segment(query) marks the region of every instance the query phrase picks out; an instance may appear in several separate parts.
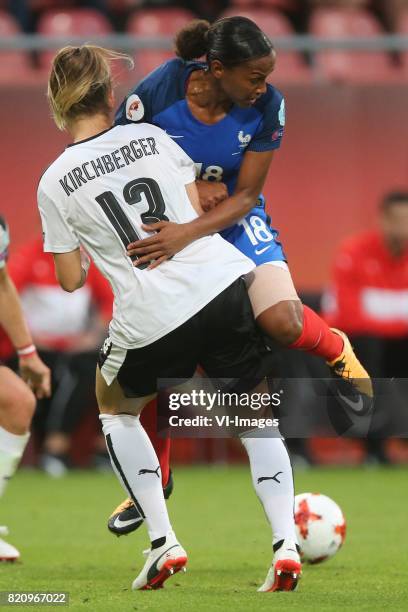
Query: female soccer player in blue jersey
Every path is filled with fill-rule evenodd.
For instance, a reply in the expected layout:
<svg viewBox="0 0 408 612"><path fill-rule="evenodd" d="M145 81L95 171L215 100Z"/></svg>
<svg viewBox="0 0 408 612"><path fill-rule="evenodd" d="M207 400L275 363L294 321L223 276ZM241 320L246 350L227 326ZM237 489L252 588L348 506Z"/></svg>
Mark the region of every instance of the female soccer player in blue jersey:
<svg viewBox="0 0 408 612"><path fill-rule="evenodd" d="M265 81L275 66L276 55L271 42L254 22L242 17L232 17L217 21L211 27L206 21L196 21L181 30L176 37L176 58L163 64L141 81L123 102L116 116L117 123L147 121L163 128L196 163L201 204L208 211L192 222L179 225L157 218L157 222L143 228L155 232L152 237L129 245L128 253L140 257L135 265L148 262L155 267L185 247L193 240L217 231L254 261L258 268L247 276L247 285L256 321L265 333L285 346L300 349L324 357L335 376L350 382L353 393L372 397L372 387L367 373L358 361L346 336L338 330L333 330L310 308L303 306L296 293L281 244L277 240L278 231L271 228L261 193L275 150L279 148L285 126L285 106L282 94ZM110 529L117 533L126 533L136 528L141 523L130 500L117 508L109 522ZM119 532L114 525L118 518L125 527ZM278 506L270 510L279 521L280 510ZM268 590L271 577L265 581L264 590ZM196 61L205 55L205 62Z"/></svg>
<svg viewBox="0 0 408 612"><path fill-rule="evenodd" d="M124 101L115 117L118 124L136 121L151 122L163 128L194 161L204 208L213 207L195 221L181 226L161 219L150 227L154 236L130 245L129 253L141 257L135 265L154 260L153 266L158 265L197 238L217 231L255 262L257 269L246 279L256 321L266 334L285 346L302 350L321 356L326 360L334 375L350 381L356 392L371 396L372 390L368 375L357 359L345 334L330 328L315 312L302 304L297 295L281 244L277 240L278 232L271 227L261 192L275 152L280 147L285 123L285 103L282 94L265 80L274 69L276 55L272 43L253 21L243 17L232 17L219 20L212 25L205 21L193 21L176 35L176 59L168 61L142 80ZM208 198L210 182L215 190ZM221 184L225 184L228 192L224 194ZM195 61L205 55L206 62Z"/></svg>

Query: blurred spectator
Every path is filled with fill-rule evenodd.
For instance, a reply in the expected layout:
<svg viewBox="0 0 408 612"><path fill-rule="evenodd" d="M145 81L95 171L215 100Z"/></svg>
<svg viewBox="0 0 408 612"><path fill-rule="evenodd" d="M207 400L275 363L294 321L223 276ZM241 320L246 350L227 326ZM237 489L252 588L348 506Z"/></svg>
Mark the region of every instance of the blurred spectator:
<svg viewBox="0 0 408 612"><path fill-rule="evenodd" d="M376 0L375 5L380 15L381 15L386 26L390 31L397 31L399 23L403 13L408 12L408 0Z"/></svg>
<svg viewBox="0 0 408 612"><path fill-rule="evenodd" d="M328 7L349 8L361 8L366 7L370 5L370 0L307 0L311 8L317 8L315 7L324 8Z"/></svg>
<svg viewBox="0 0 408 612"><path fill-rule="evenodd" d="M27 32L31 31L32 25L32 12L28 0L8 0L7 5L7 9L13 16L19 24L22 31Z"/></svg>
<svg viewBox="0 0 408 612"><path fill-rule="evenodd" d="M69 9L73 7L80 8L92 8L98 10L109 18L108 0L70 0L65 2L62 0L57 0L44 3L44 5L40 4L38 8L35 3L32 5L29 0L9 0L6 4L6 8L15 18L24 32L30 32L35 30L35 25L38 14L42 11L56 9L62 10L66 8Z"/></svg>
<svg viewBox="0 0 408 612"><path fill-rule="evenodd" d="M228 0L184 0L183 2L177 3L196 14L198 18L206 19L211 22L217 19L224 10L228 8L230 1Z"/></svg>
<svg viewBox="0 0 408 612"><path fill-rule="evenodd" d="M358 357L364 364L371 376L375 378L408 378L408 191L390 193L385 196L381 204L378 229L361 233L347 239L340 246L335 257L332 275L332 287L323 304L329 324L342 329L349 335ZM368 452L378 461L387 462L382 441L373 439L368 440Z"/></svg>
<svg viewBox="0 0 408 612"><path fill-rule="evenodd" d="M71 436L87 409L95 405L94 384L96 353L103 341L112 312L112 293L108 284L95 267L91 267L86 285L74 294L65 293L56 282L52 255L44 253L41 239L36 239L24 245L10 260L9 271L20 294L22 305L36 345L42 358L52 371L52 398L39 402L34 421L34 430L43 442L40 464L46 471L55 476L62 475L67 467ZM104 445L97 443L98 449L104 450Z"/></svg>

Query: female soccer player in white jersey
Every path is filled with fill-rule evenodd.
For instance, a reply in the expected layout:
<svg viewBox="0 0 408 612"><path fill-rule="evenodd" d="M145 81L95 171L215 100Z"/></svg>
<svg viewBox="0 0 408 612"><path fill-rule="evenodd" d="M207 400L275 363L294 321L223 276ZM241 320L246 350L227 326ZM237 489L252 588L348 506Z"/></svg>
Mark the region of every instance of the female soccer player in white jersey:
<svg viewBox="0 0 408 612"><path fill-rule="evenodd" d="M104 434L115 473L146 521L152 547L143 569L133 583L133 589L157 588L173 573L184 567L188 558L171 527L164 499L157 456L139 420L140 411L157 392L157 378L190 378L199 363L210 377L253 380L255 384L263 380L267 367L262 343L256 331L250 304L241 276L252 270L254 264L217 234L197 240L155 269L135 268L127 253L127 246L139 236L146 236L141 224L167 219L177 223L188 223L197 217L193 204L198 210L194 163L162 130L149 124L112 126L111 114L113 103L110 61L122 55L96 47L86 45L62 49L54 59L48 84L48 96L56 124L70 133L74 141L45 171L38 186L38 203L43 225L45 250L54 254L57 278L64 289L74 291L86 281L89 259L80 246L84 246L102 273L111 284L114 295L114 309L109 336L101 350L96 376L96 392ZM289 458L281 438L256 438L245 435L241 438L249 456L254 485L274 533L275 558L261 591L294 590L301 570L293 519L293 480Z"/></svg>

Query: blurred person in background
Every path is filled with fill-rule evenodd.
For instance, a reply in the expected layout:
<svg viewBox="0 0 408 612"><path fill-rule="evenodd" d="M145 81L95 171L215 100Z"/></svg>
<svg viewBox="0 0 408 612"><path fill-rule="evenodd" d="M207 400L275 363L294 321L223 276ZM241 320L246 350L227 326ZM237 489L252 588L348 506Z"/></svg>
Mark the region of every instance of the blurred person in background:
<svg viewBox="0 0 408 612"><path fill-rule="evenodd" d="M334 259L331 281L331 288L323 300L323 308L329 325L340 326L350 337L357 355L365 363L373 378L408 378L408 190L387 193L380 204L379 225L377 229L360 233L347 238L339 247ZM382 439L371 438L367 440L368 461L387 463L388 459Z"/></svg>
<svg viewBox="0 0 408 612"><path fill-rule="evenodd" d="M20 294L22 305L36 345L43 360L51 368L53 392L52 397L39 402L34 421L34 429L42 442L41 467L52 476L62 476L69 465L69 454L72 435L87 409L95 404L94 391L95 360L98 348L106 335L107 325L112 313L112 295L110 286L95 267L91 267L86 285L72 295L62 290L56 280L52 255L43 252L42 239L38 238L25 243L15 254L10 264L10 274ZM104 439L100 436L96 443L96 467L102 467L106 459L106 466L110 465L106 455Z"/></svg>
<svg viewBox="0 0 408 612"><path fill-rule="evenodd" d="M21 30L25 32L31 31L32 27L32 10L30 4L28 0L8 0L6 7L8 11L16 20L20 26Z"/></svg>
<svg viewBox="0 0 408 612"><path fill-rule="evenodd" d="M230 4L230 0L185 0L179 3L182 6L196 14L199 18L206 19L210 21L216 20L222 12L227 9Z"/></svg>
<svg viewBox="0 0 408 612"><path fill-rule="evenodd" d="M374 4L378 11L381 15L386 26L390 31L397 31L399 23L401 18L404 13L408 12L408 0L375 0Z"/></svg>
<svg viewBox="0 0 408 612"><path fill-rule="evenodd" d="M322 8L329 7L348 8L361 8L369 6L372 0L308 0L309 5L312 9L317 7Z"/></svg>
<svg viewBox="0 0 408 612"><path fill-rule="evenodd" d="M17 352L19 369L21 378L0 362L0 498L3 494L7 484L15 472L28 442L30 435L29 430L36 403L34 392L39 398L50 396L50 371L40 359L25 320L16 289L8 273L6 262L8 252L9 238L8 228L4 219L0 217L0 324L4 329ZM20 554L15 547L0 538L0 561L13 561L19 558ZM0 535L7 535L8 531L3 525L0 529Z"/></svg>
<svg viewBox="0 0 408 612"><path fill-rule="evenodd" d="M29 0L9 0L6 4L6 8L11 15L15 18L23 32L33 32L36 28L36 21L38 17L43 11L57 9L61 10L75 8L91 8L97 10L105 15L109 18L108 4L106 0L73 0L69 1L57 0L53 2L49 2L42 6L37 7L36 3L32 4Z"/></svg>

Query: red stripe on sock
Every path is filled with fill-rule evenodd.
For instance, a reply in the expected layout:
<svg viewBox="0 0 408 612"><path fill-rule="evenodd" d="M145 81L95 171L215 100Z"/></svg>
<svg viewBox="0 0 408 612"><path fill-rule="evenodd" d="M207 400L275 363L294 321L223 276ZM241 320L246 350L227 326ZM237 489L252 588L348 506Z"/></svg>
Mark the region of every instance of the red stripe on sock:
<svg viewBox="0 0 408 612"><path fill-rule="evenodd" d="M342 338L331 330L323 319L307 306L303 305L303 328L302 333L298 340L288 347L291 348L301 350L323 357L325 360L330 362L334 360L341 354L344 344Z"/></svg>

